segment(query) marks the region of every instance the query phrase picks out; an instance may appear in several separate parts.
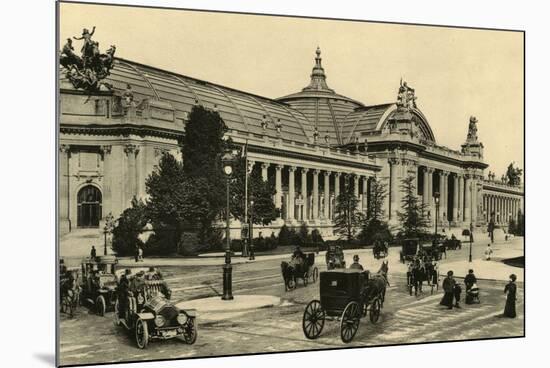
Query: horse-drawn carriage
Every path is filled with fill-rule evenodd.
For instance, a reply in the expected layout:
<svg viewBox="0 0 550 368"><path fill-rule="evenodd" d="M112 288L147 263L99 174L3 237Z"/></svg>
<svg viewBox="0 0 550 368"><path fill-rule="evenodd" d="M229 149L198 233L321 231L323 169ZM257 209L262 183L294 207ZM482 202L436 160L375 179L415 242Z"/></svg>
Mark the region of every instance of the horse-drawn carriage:
<svg viewBox="0 0 550 368"><path fill-rule="evenodd" d="M319 273L318 269L315 265L315 253L309 253L302 256L293 256L290 262L281 262L281 270L285 286L285 291L296 289L298 279L302 279L304 286L307 286L311 279L314 284L319 277Z"/></svg>
<svg viewBox="0 0 550 368"><path fill-rule="evenodd" d="M388 254L388 250L387 243L381 241L377 241L374 243L373 250L373 254L375 259L385 258Z"/></svg>
<svg viewBox="0 0 550 368"><path fill-rule="evenodd" d="M166 283L158 273L156 277L151 277L152 271L145 277L145 272L141 271L135 275L120 277L118 288L118 298L115 305L114 321L116 325L121 326L134 333L137 347L141 349L146 348L150 340L165 340L180 337L186 344L194 344L197 337L196 314L195 310L182 310L170 301L171 292Z"/></svg>
<svg viewBox="0 0 550 368"><path fill-rule="evenodd" d="M117 283L117 277L115 273L115 267L118 262L117 257L110 255L106 255L93 258L89 257L84 259L81 264L82 283L81 284L82 291L81 302L91 305L93 309L99 316L103 316L108 311L113 311L117 297L116 289Z"/></svg>
<svg viewBox="0 0 550 368"><path fill-rule="evenodd" d="M335 246L329 245L327 249L325 257L326 259L327 269L329 270L337 268L345 268L346 266L344 257L344 253L342 247L337 245Z"/></svg>
<svg viewBox="0 0 550 368"><path fill-rule="evenodd" d="M304 334L308 339L316 339L321 334L326 320L340 321L340 335L343 342L347 343L351 342L359 327L360 319L369 315L371 322L377 323L384 302L387 280L387 262L383 262L380 272L373 275L366 271L355 269L331 270L320 273L320 300L313 300L306 306L303 316L302 326Z"/></svg>
<svg viewBox="0 0 550 368"><path fill-rule="evenodd" d="M434 259L416 257L413 261L408 264L407 277L407 287L410 295L412 296L413 288L416 297L419 293L423 293L423 283L426 282L430 288L430 294L433 294L434 290L439 290L439 268Z"/></svg>
<svg viewBox="0 0 550 368"><path fill-rule="evenodd" d="M400 262L403 263L412 261L415 257L418 251L419 247L419 240L417 239L403 239L401 241Z"/></svg>
<svg viewBox="0 0 550 368"><path fill-rule="evenodd" d="M446 249L452 250L461 249L462 245L461 241L460 240L453 237L454 238L444 240L443 243Z"/></svg>

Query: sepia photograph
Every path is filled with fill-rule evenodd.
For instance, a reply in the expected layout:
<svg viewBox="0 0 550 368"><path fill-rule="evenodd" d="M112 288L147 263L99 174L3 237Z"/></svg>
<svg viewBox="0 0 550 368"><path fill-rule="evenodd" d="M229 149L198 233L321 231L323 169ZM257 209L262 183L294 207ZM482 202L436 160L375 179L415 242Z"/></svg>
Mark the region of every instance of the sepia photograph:
<svg viewBox="0 0 550 368"><path fill-rule="evenodd" d="M56 281L57 365L69 366L375 347L525 337L525 80L525 31L372 21L339 19L60 1L56 5L56 136L57 226Z"/></svg>

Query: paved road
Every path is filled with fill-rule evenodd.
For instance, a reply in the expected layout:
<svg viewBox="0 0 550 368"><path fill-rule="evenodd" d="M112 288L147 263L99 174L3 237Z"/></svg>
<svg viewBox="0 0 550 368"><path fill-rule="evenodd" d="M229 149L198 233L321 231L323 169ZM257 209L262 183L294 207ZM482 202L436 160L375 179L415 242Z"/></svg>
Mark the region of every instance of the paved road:
<svg viewBox="0 0 550 368"><path fill-rule="evenodd" d="M282 298L284 302L280 306L252 311L199 316L199 336L195 345L189 346L178 340L151 343L146 351L137 349L131 336L112 323L112 312L105 317L99 317L88 313L85 308L81 308L74 319L61 318L61 364L69 364L144 360L261 352L333 348L348 346L363 346L508 336L521 336L523 332L523 285L519 284L517 308L519 318L509 319L498 317L504 306L503 281L484 281L480 283L482 304L450 310L444 309L437 304L442 296L440 291L431 295L428 289L419 297L409 296L405 284L405 276L398 264L396 251L390 253L390 283L381 317L375 326L367 318L362 320L357 334L350 345L341 343L338 322L327 322L319 339L313 341L305 339L301 326L303 310L310 300L319 298L318 284L300 286L292 292L285 292L280 274L279 260L273 260L236 265L234 269L234 294L276 295ZM189 300L217 295L221 287L221 268L217 266L202 267L169 267L162 270L173 291L173 300ZM372 259L371 253L363 252L361 256L362 262L373 271L381 263ZM467 258L467 248L460 251L449 252L448 263ZM478 245L474 250L474 258L480 258L484 248ZM317 261L320 270L324 269L322 260ZM347 257L351 257L354 252L348 252Z"/></svg>

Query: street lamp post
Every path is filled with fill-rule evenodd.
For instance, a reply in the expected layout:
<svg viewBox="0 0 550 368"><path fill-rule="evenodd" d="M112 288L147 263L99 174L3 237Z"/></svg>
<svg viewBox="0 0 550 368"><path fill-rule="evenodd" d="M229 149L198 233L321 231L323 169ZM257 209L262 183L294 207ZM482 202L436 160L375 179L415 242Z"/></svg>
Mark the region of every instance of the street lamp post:
<svg viewBox="0 0 550 368"><path fill-rule="evenodd" d="M473 187L471 183L470 184L470 197L471 201L470 208L471 213L470 216L470 240L469 259L469 263L473 262L472 261L472 247L474 239L473 236Z"/></svg>
<svg viewBox="0 0 550 368"><path fill-rule="evenodd" d="M224 172L226 176L226 240L225 263L223 266L223 291L222 300L233 300L232 289L232 270L231 259L230 236L230 197L229 193L230 189L230 181L233 170L233 165L234 157L230 151L227 151L222 158L222 164Z"/></svg>
<svg viewBox="0 0 550 368"><path fill-rule="evenodd" d="M249 229L249 234L250 240L249 245L250 243L249 254L249 260L254 260L255 258L254 252L253 235L253 216L254 202L252 199L250 202L250 211L249 222L250 220Z"/></svg>
<svg viewBox="0 0 550 368"><path fill-rule="evenodd" d="M438 229L437 230L438 225L439 209L439 192L435 192L434 194L434 198L436 206L435 223L435 237L437 237Z"/></svg>

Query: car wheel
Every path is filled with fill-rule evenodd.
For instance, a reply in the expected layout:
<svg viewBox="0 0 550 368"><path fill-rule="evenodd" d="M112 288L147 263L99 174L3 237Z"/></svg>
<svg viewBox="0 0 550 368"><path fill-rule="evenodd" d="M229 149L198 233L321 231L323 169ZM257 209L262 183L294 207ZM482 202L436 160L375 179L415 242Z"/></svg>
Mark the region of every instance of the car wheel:
<svg viewBox="0 0 550 368"><path fill-rule="evenodd" d="M139 349L144 349L147 347L149 340L148 327L147 322L141 319L138 319L136 323L135 332L136 343Z"/></svg>
<svg viewBox="0 0 550 368"><path fill-rule="evenodd" d="M101 295L97 297L96 300L95 306L97 315L102 316L104 316L106 309L106 305L105 298Z"/></svg>
<svg viewBox="0 0 550 368"><path fill-rule="evenodd" d="M188 322L187 323L184 327L184 332L183 339L185 343L190 345L194 344L197 338L198 334L197 326L196 326L195 322L195 318L189 318Z"/></svg>

